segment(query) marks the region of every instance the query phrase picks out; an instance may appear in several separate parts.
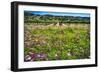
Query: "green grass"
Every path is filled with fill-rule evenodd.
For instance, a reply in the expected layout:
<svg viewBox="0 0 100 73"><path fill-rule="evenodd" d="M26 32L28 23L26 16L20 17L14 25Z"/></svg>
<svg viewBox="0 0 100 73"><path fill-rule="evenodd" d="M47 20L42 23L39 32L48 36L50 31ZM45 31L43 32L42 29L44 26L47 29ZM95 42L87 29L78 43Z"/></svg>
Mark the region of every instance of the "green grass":
<svg viewBox="0 0 100 73"><path fill-rule="evenodd" d="M23 40L27 43L24 43L25 47L24 54L25 56L29 55L29 51L30 52L41 55L46 54L47 54L49 55L44 58L47 58L49 60L65 60L80 59L88 59L90 55L90 41L89 28L80 28L82 27L78 28L69 27L61 26L62 27L58 26L59 27L55 26L50 26L50 27L44 26L44 30L43 28L42 30L43 27L42 27L38 25L37 27L41 28L40 29L35 28L33 24L32 28L27 28L30 26L28 25L26 26L25 27L25 37L24 35L25 39ZM40 61L40 59L35 60L38 61ZM33 27L34 29L32 29ZM46 30L45 28L46 27Z"/></svg>

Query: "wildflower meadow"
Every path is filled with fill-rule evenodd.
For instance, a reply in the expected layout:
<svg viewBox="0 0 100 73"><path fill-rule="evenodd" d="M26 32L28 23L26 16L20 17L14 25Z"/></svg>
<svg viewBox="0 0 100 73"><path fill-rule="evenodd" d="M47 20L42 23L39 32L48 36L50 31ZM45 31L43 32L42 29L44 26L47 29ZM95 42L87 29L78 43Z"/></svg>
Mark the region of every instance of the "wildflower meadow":
<svg viewBox="0 0 100 73"><path fill-rule="evenodd" d="M88 17L84 17L74 16L59 16L51 14L41 15L32 14L32 12L28 13L27 11L24 16L24 61L26 62L43 61L61 60L68 60L85 59L89 59L90 57L90 24L89 22L90 18Z"/></svg>

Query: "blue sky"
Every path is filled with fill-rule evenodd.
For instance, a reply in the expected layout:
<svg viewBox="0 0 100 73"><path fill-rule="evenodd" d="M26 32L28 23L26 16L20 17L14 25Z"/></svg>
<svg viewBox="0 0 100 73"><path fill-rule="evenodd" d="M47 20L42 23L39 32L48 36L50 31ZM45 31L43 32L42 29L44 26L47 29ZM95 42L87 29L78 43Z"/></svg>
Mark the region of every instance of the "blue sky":
<svg viewBox="0 0 100 73"><path fill-rule="evenodd" d="M36 14L41 15L48 15L61 16L72 16L85 17L90 17L90 14L88 13L73 13L69 12L71 13L67 12L49 12L37 11L27 11L30 12L33 14L34 14L38 15Z"/></svg>

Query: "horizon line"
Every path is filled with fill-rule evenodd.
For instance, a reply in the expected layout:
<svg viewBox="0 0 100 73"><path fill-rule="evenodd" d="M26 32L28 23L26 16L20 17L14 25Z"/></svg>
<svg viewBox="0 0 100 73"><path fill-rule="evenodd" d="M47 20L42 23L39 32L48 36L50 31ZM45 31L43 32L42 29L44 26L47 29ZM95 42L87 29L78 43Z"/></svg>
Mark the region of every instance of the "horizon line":
<svg viewBox="0 0 100 73"><path fill-rule="evenodd" d="M47 15L60 16L70 16L83 17L90 17L90 14L88 13L78 13L66 12L51 12L39 11L25 11L23 12L28 12L32 14L39 15Z"/></svg>

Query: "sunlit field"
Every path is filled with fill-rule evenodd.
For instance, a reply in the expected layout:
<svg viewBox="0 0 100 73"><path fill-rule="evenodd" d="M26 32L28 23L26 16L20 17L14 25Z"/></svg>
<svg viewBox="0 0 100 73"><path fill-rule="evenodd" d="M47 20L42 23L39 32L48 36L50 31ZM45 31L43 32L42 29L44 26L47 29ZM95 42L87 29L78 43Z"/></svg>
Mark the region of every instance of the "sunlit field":
<svg viewBox="0 0 100 73"><path fill-rule="evenodd" d="M73 23L69 24L65 23L61 25L58 24L60 23L53 24L43 25L41 25L46 23L44 23L25 23L24 26L24 61L27 62L40 61L44 61L61 60L68 60L85 59L89 59L90 57L90 27L89 29L90 25L89 24L75 23Z"/></svg>

